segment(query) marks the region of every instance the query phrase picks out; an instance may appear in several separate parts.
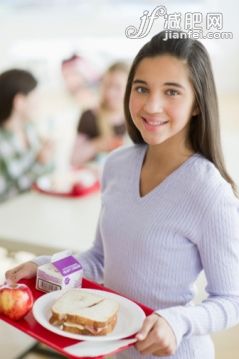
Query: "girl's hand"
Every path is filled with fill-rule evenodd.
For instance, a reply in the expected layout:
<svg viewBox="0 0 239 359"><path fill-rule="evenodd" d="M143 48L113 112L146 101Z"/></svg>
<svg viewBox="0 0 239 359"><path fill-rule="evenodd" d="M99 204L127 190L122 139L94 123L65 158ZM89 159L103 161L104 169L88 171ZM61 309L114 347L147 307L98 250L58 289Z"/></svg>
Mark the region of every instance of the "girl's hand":
<svg viewBox="0 0 239 359"><path fill-rule="evenodd" d="M135 346L140 353L144 355L167 356L175 354L176 348L176 339L173 330L165 319L156 314L152 314L145 319L143 325L141 329L136 336L138 340Z"/></svg>
<svg viewBox="0 0 239 359"><path fill-rule="evenodd" d="M29 279L35 276L37 272L37 268L38 266L34 262L28 261L12 269L8 270L5 274L6 281L8 285L15 285L20 279L25 278Z"/></svg>

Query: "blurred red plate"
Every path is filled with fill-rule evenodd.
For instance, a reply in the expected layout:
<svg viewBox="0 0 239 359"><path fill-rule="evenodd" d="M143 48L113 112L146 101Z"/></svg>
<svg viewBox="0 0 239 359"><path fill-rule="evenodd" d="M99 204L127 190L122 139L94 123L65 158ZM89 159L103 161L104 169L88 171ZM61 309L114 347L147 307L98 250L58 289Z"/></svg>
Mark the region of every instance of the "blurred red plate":
<svg viewBox="0 0 239 359"><path fill-rule="evenodd" d="M100 189L100 185L99 180L96 174L92 170L86 169L81 169L79 170L74 170L64 174L60 175L55 174L41 177L33 184L32 188L37 191L41 193L49 195L65 197L72 198L80 197L97 191Z"/></svg>

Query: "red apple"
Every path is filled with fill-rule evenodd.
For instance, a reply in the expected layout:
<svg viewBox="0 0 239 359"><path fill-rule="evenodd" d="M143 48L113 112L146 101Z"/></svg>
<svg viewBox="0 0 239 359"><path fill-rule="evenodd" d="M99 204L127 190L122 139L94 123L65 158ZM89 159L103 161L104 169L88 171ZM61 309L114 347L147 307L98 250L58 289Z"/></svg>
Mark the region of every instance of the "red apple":
<svg viewBox="0 0 239 359"><path fill-rule="evenodd" d="M0 286L0 313L5 315L14 320L18 320L25 316L29 311L32 307L33 303L33 296L31 291L29 287L24 284L17 284L14 286L10 286L6 285Z"/></svg>

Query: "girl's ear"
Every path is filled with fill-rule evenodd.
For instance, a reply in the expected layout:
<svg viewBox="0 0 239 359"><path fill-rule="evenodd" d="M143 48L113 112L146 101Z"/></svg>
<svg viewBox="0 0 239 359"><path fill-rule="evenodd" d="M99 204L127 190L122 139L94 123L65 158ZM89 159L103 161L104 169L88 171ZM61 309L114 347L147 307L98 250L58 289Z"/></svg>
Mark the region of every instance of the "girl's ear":
<svg viewBox="0 0 239 359"><path fill-rule="evenodd" d="M199 115L200 111L198 106L195 102L193 109L192 114L193 117Z"/></svg>

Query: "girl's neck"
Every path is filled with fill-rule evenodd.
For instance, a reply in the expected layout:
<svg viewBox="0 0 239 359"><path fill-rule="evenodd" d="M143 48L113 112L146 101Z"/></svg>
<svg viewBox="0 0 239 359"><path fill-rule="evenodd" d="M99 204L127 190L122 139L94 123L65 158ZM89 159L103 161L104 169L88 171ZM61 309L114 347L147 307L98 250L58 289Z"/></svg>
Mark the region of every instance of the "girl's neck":
<svg viewBox="0 0 239 359"><path fill-rule="evenodd" d="M185 161L194 153L193 149L189 146L184 144L177 144L175 147L175 143L171 145L167 142L157 145L149 145L147 152L145 157L144 164L150 167L149 168L170 170L172 168L176 167L181 164Z"/></svg>
<svg viewBox="0 0 239 359"><path fill-rule="evenodd" d="M12 132L19 132L23 127L23 121L21 117L17 114L12 114L5 123L4 126L4 128Z"/></svg>
<svg viewBox="0 0 239 359"><path fill-rule="evenodd" d="M113 107L111 107L104 103L101 103L99 107L100 110L103 114L103 112L110 115L110 114L115 115L119 115L123 114L123 109L121 105Z"/></svg>
<svg viewBox="0 0 239 359"><path fill-rule="evenodd" d="M102 106L100 106L98 110L99 111L98 113L107 120L110 125L113 125L122 124L123 122L124 117L123 110L122 108L113 109Z"/></svg>

